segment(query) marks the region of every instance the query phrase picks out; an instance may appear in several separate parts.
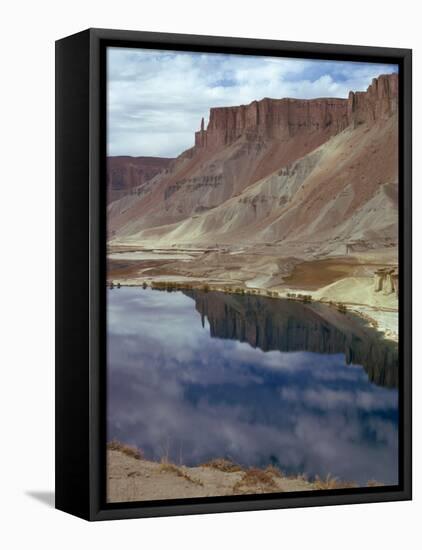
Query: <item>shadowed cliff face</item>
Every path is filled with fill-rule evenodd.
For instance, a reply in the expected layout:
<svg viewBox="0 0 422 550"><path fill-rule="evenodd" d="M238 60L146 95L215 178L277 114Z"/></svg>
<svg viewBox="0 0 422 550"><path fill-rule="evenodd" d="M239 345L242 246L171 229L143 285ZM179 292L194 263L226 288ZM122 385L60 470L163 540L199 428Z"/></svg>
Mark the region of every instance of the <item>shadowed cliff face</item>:
<svg viewBox="0 0 422 550"><path fill-rule="evenodd" d="M318 304L306 305L291 301L249 296L241 296L227 295L215 292L206 293L192 291L184 293L196 301L196 309L201 315L203 324L206 317L210 326L211 337L236 340L249 343L252 347L267 351L295 352L300 351L329 354L344 354L347 364L357 364L363 366L370 381L378 385L391 388L398 388L398 347L396 343L383 339L380 333L364 324L358 317L339 313L331 308Z"/></svg>
<svg viewBox="0 0 422 550"><path fill-rule="evenodd" d="M132 192L136 188L138 188L161 172L166 170L173 159L169 158L153 157L142 157L116 156L107 158L107 189L108 203L117 200Z"/></svg>
<svg viewBox="0 0 422 550"><path fill-rule="evenodd" d="M385 120L397 112L398 106L398 74L393 74L389 75L383 75L373 80L366 92L350 92L348 100L348 115L349 123L355 126L364 123L371 124L381 120Z"/></svg>

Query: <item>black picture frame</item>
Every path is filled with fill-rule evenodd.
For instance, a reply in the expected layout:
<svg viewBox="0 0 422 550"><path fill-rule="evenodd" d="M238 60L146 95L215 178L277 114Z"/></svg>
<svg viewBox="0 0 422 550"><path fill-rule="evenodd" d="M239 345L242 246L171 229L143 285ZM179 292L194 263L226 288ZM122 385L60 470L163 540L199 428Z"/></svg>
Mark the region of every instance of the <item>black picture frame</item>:
<svg viewBox="0 0 422 550"><path fill-rule="evenodd" d="M411 376L411 246L412 53L409 49L325 44L98 29L90 29L56 41L56 508L88 520L100 520L345 504L408 500L412 498L412 399ZM120 504L107 504L105 498L105 410L106 324L105 309L106 253L105 222L106 208L105 169L106 147L105 48L111 46L231 53L387 63L399 64L399 242L400 288L399 327L400 337L399 434L399 484L397 488L385 487L328 490L318 494L290 493L283 495L253 495Z"/></svg>

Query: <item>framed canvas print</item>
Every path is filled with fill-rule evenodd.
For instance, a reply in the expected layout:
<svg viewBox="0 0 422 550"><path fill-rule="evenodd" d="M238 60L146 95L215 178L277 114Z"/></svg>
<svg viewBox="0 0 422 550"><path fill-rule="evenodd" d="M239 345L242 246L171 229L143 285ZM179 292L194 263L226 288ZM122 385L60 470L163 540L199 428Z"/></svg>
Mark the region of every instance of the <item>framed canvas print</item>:
<svg viewBox="0 0 422 550"><path fill-rule="evenodd" d="M411 499L411 50L91 29L56 42L56 304L56 508L91 520L401 500Z"/></svg>

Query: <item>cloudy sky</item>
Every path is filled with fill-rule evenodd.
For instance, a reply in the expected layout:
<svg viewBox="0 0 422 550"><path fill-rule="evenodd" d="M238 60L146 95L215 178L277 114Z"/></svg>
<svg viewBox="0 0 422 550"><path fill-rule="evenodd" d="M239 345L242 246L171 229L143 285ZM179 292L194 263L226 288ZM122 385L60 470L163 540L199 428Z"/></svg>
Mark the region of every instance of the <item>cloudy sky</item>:
<svg viewBox="0 0 422 550"><path fill-rule="evenodd" d="M207 125L209 109L213 107L246 104L265 97L278 98L288 97L305 98L328 97L347 97L349 90L365 90L373 78L380 74L396 72L398 66L367 63L340 62L232 55L121 48L108 48L108 155L158 156L174 157L193 145L194 131L198 130L203 116Z"/></svg>

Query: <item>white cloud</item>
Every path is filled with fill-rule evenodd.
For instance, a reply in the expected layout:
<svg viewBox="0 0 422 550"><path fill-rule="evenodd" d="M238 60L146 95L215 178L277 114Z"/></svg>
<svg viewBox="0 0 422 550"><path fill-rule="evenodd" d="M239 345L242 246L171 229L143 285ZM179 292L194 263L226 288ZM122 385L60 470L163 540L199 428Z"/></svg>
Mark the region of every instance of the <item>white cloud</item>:
<svg viewBox="0 0 422 550"><path fill-rule="evenodd" d="M308 98L319 97L347 97L349 90L365 90L372 79L382 73L395 71L395 66L355 63L344 63L310 60L179 52L170 52L138 49L110 48L108 52L108 154L113 155L127 154L131 155L176 156L193 145L194 131L198 129L202 116L207 120L210 107L245 104L267 97L279 98L286 97Z"/></svg>

